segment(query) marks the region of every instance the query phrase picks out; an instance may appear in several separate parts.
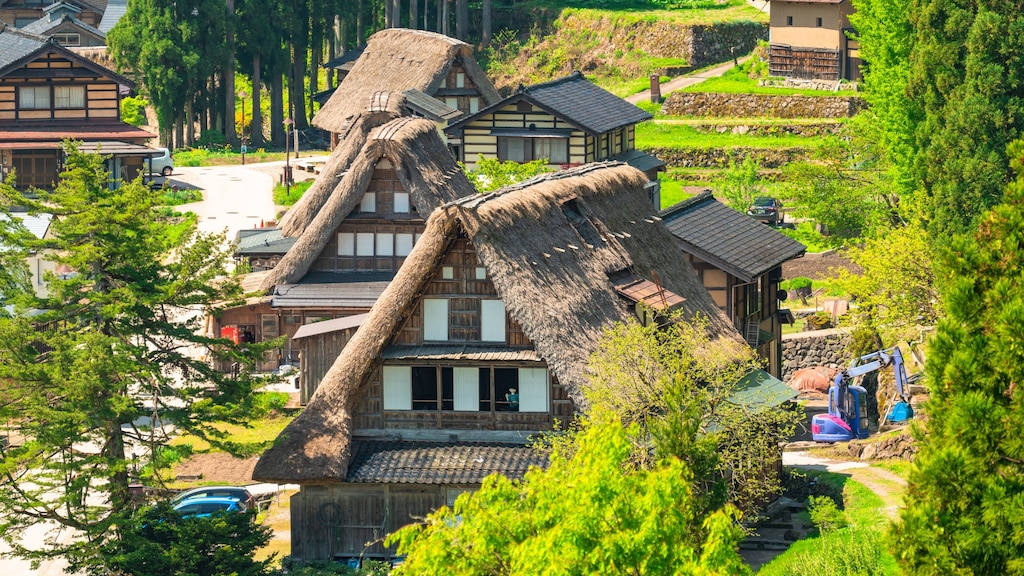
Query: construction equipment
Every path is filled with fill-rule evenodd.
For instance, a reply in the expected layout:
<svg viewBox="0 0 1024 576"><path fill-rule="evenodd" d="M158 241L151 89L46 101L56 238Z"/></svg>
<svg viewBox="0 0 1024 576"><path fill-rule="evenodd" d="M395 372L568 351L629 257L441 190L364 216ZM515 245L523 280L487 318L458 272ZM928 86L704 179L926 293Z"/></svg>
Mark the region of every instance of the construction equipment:
<svg viewBox="0 0 1024 576"><path fill-rule="evenodd" d="M828 393L828 413L815 415L812 419L812 440L819 442L836 442L868 437L869 431L867 408L867 392L863 387L851 384L853 379L892 365L896 383L896 390L882 414L885 421L896 423L906 421L914 415L909 399L909 387L902 354L898 346L890 349L880 350L853 360L848 368L836 374Z"/></svg>

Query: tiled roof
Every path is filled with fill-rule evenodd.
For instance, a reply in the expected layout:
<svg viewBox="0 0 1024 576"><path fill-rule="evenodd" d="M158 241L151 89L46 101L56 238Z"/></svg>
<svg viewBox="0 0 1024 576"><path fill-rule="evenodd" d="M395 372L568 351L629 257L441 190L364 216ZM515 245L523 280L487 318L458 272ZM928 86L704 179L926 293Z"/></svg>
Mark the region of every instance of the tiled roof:
<svg viewBox="0 0 1024 576"><path fill-rule="evenodd" d="M247 231L243 230L239 232L235 250L236 254L244 255L265 254L285 254L295 243L298 238L285 237L279 228L261 229Z"/></svg>
<svg viewBox="0 0 1024 576"><path fill-rule="evenodd" d="M275 288L271 303L272 307L363 307L369 309L379 297L395 274L391 272L383 275L375 273L357 273L333 275L328 282L305 282L313 274L307 275L302 284L281 284Z"/></svg>
<svg viewBox="0 0 1024 576"><path fill-rule="evenodd" d="M543 362L535 350L497 346L447 345L401 346L397 345L385 348L381 353L381 359L396 360L412 359L425 361L430 360L460 360L498 362L502 361L515 362Z"/></svg>
<svg viewBox="0 0 1024 576"><path fill-rule="evenodd" d="M402 92L406 99L406 105L421 114L434 121L448 121L461 115L461 111L452 108L435 98L422 91L414 89L408 89Z"/></svg>
<svg viewBox="0 0 1024 576"><path fill-rule="evenodd" d="M59 27L69 23L83 30L100 38L105 38L104 32L85 23L71 15L67 14L63 14L58 18L52 21L49 15L45 15L39 19L21 28L22 31L43 36L46 36Z"/></svg>
<svg viewBox="0 0 1024 576"><path fill-rule="evenodd" d="M5 67L31 54L45 45L46 39L37 35L22 31L4 23L0 22L0 68Z"/></svg>
<svg viewBox="0 0 1024 576"><path fill-rule="evenodd" d="M110 30L125 13L127 9L127 0L110 0L107 4L106 8L103 12L103 16L97 28L105 35Z"/></svg>
<svg viewBox="0 0 1024 576"><path fill-rule="evenodd" d="M784 262L802 255L806 250L805 246L772 228L718 202L710 192L705 192L660 212L664 224L673 235L682 242L684 250L746 281L750 281Z"/></svg>
<svg viewBox="0 0 1024 576"><path fill-rule="evenodd" d="M620 98L589 81L579 72L575 72L569 76L552 81L519 89L516 93L526 95L538 104L588 131L598 134L617 128L638 123L652 118L651 114Z"/></svg>
<svg viewBox="0 0 1024 576"><path fill-rule="evenodd" d="M651 170L665 170L666 163L655 156L646 153L639 150L634 149L610 157L609 160L619 161L630 165L644 172Z"/></svg>
<svg viewBox="0 0 1024 576"><path fill-rule="evenodd" d="M59 143L66 139L89 141L93 140L100 141L153 138L155 135L135 126L118 122L114 122L107 124L86 123L66 124L62 126L48 125L35 125L27 123L21 126L6 127L0 131L0 142L44 142Z"/></svg>
<svg viewBox="0 0 1024 576"><path fill-rule="evenodd" d="M472 443L456 444L432 442L374 441L358 441L354 442L353 456L346 482L380 483L441 484L480 484L486 476L496 472L512 479L521 478L531 466L546 467L548 463L547 457L539 451L525 446L491 443Z"/></svg>

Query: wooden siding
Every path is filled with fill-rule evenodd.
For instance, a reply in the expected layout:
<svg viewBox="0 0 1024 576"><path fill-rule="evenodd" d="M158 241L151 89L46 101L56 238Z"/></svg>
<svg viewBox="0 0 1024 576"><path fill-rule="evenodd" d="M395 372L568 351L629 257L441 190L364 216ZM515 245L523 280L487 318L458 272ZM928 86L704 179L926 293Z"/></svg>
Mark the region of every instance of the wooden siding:
<svg viewBox="0 0 1024 576"><path fill-rule="evenodd" d="M299 351L300 381L300 404L306 405L322 379L356 331L358 327L309 336L295 341L294 347Z"/></svg>
<svg viewBox="0 0 1024 576"><path fill-rule="evenodd" d="M434 95L437 100L447 104L449 98L454 98L456 102L456 108L464 114L474 113L487 105L479 89L465 69L461 62L456 61L449 70L443 82ZM475 99L476 103L475 110L470 102ZM462 86L458 86L460 74L462 78Z"/></svg>
<svg viewBox="0 0 1024 576"><path fill-rule="evenodd" d="M117 84L78 64L56 54L47 54L0 78L0 122L26 120L60 120L119 119L119 96ZM20 108L17 93L20 87L51 86L50 108L42 110ZM85 85L85 99L83 108L55 108L52 86L78 86Z"/></svg>
<svg viewBox="0 0 1024 576"><path fill-rule="evenodd" d="M414 238L424 230L425 224L410 201L409 212L403 213L394 212L396 193L407 193L397 176L393 167L386 159L382 159L375 169L366 191L375 195L375 210L371 212L360 212L358 207L335 230L326 246L311 266L311 271L397 271L405 260L405 255L377 256L375 243L373 256L348 256L339 254L339 233L358 234L412 234Z"/></svg>
<svg viewBox="0 0 1024 576"><path fill-rule="evenodd" d="M475 168L478 158L481 154L486 158L498 158L497 137L490 134L493 128L505 128L528 129L532 125L539 129L571 129L568 154L570 164L587 162L587 151L590 147L588 135L565 121L541 109L531 106L529 111L519 109L518 103L513 103L481 117L464 126L462 142L462 159L470 169ZM558 169L562 164L553 164L549 166Z"/></svg>
<svg viewBox="0 0 1024 576"><path fill-rule="evenodd" d="M395 547L385 548L382 543L385 536L448 503L449 493L479 488L475 486L368 484L344 483L328 485L305 485L291 498L291 556L305 560L331 560L361 557L368 558L393 558Z"/></svg>

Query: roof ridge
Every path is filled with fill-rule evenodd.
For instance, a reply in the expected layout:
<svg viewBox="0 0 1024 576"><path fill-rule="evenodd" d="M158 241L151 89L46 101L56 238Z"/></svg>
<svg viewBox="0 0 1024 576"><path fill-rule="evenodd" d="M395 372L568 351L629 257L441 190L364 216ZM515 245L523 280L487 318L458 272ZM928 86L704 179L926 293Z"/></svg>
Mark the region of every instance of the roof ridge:
<svg viewBox="0 0 1024 576"><path fill-rule="evenodd" d="M523 87L521 84L516 93L528 93L532 90L546 88L581 79L586 80L586 78L581 71L576 70L567 76Z"/></svg>
<svg viewBox="0 0 1024 576"><path fill-rule="evenodd" d="M474 203L478 206L488 201L542 182L553 181L585 175L593 171L626 164L622 162L605 160L607 161L592 162L575 167L541 174L524 181L504 187L488 193L471 195L450 202L440 207L444 209L457 206L465 207Z"/></svg>

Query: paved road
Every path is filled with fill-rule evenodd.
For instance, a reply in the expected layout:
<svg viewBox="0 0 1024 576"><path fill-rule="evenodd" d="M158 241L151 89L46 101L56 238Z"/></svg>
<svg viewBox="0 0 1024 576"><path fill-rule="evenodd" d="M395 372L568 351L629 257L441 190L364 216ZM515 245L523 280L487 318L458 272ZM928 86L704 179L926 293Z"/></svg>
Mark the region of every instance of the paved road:
<svg viewBox="0 0 1024 576"><path fill-rule="evenodd" d="M661 85L660 90L663 99L670 93L702 82L708 79L721 76L726 72L735 66L734 61L730 61L711 68L675 78ZM649 89L642 92L626 97L625 100L633 104L650 101L651 93ZM741 64L747 61L750 56L745 56L737 60Z"/></svg>
<svg viewBox="0 0 1024 576"><path fill-rule="evenodd" d="M177 168L170 179L173 183L201 189L203 193L203 201L182 206L181 210L188 210L197 214L199 231L206 233L227 232L228 240L233 240L238 230L257 227L275 219L275 208L272 197L274 179L267 171L259 169L267 165L251 165L245 166L189 167Z"/></svg>

